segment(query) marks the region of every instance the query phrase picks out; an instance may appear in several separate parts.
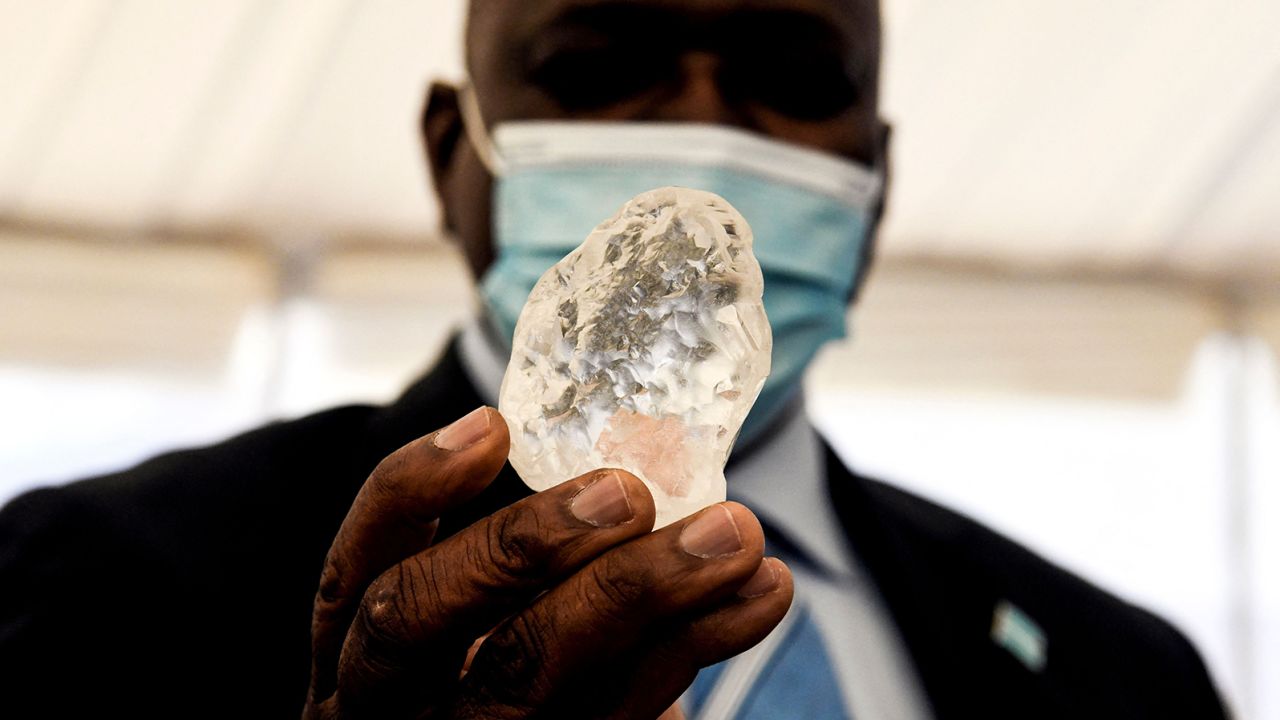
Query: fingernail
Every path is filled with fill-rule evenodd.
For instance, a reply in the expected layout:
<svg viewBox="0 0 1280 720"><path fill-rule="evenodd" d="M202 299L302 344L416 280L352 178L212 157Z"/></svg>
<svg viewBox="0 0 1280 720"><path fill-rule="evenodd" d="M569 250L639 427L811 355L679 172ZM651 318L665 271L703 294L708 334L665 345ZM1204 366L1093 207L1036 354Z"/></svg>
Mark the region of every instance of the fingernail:
<svg viewBox="0 0 1280 720"><path fill-rule="evenodd" d="M773 561L769 558L765 558L751 578L738 590L738 596L745 598L753 598L762 596L776 589L779 583L779 573Z"/></svg>
<svg viewBox="0 0 1280 720"><path fill-rule="evenodd" d="M616 472L609 471L601 474L589 485L577 493L570 501L570 510L575 517L596 527L611 527L631 520L634 516L634 511L628 499L621 479Z"/></svg>
<svg viewBox="0 0 1280 720"><path fill-rule="evenodd" d="M704 512L682 530L679 540L684 550L693 555L705 558L720 557L730 555L742 549L742 542L737 526L729 509L722 505L716 505Z"/></svg>
<svg viewBox="0 0 1280 720"><path fill-rule="evenodd" d="M477 442L488 434L490 421L488 412L482 407L474 410L437 433L433 443L439 448L448 451L458 451L466 448Z"/></svg>

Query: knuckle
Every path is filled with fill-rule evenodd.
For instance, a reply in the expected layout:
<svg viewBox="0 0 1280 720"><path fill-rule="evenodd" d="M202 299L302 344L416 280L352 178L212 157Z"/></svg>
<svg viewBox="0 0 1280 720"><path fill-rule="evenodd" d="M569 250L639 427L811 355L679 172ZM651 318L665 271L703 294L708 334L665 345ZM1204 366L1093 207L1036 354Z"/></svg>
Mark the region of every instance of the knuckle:
<svg viewBox="0 0 1280 720"><path fill-rule="evenodd" d="M366 496L367 502L370 507L395 507L395 502L401 494L400 485L400 474L405 462L397 453L383 460L375 469L366 482L361 494Z"/></svg>
<svg viewBox="0 0 1280 720"><path fill-rule="evenodd" d="M444 559L435 554L429 554L425 556L417 556L411 561L415 577L415 595L421 593L418 604L424 617L446 614L452 605L451 599L454 595L444 581L451 575Z"/></svg>
<svg viewBox="0 0 1280 720"><path fill-rule="evenodd" d="M374 468L365 482L363 492L371 495L373 500L393 500L402 496L413 483L414 478L432 465L429 454L424 454L423 445L418 441L413 441L399 448L383 458Z"/></svg>
<svg viewBox="0 0 1280 720"><path fill-rule="evenodd" d="M384 458L375 466L366 483L366 487L375 493L385 492L388 486L393 486L396 478L401 475L406 464L406 448L400 448Z"/></svg>
<svg viewBox="0 0 1280 720"><path fill-rule="evenodd" d="M546 623L533 619L537 613L525 613L512 619L507 632L503 634L502 640L495 644L493 658L505 678L518 685L523 685L535 681L537 674L537 664L533 659L546 657L547 653Z"/></svg>
<svg viewBox="0 0 1280 720"><path fill-rule="evenodd" d="M410 629L410 615L406 610L403 596L397 588L380 578L368 590L357 614L357 620L368 640L382 647L392 649L404 646Z"/></svg>
<svg viewBox="0 0 1280 720"><path fill-rule="evenodd" d="M343 554L339 549L344 543L342 530L338 530L338 536L324 557L324 564L320 569L320 584L316 586L316 607L328 609L345 605L352 597L352 570Z"/></svg>
<svg viewBox="0 0 1280 720"><path fill-rule="evenodd" d="M502 632L496 633L485 642L484 649L485 658L483 671L468 675L468 679L476 683L472 688L484 701L483 705L519 709L533 710L529 703L530 698L543 697L549 689L544 686L547 679L541 668L548 663L554 663L554 649L549 642L553 636L547 620L533 610L512 618Z"/></svg>
<svg viewBox="0 0 1280 720"><path fill-rule="evenodd" d="M438 467L428 459L414 453L415 444L410 444L385 457L373 470L361 490L357 505L365 513L375 515L377 523L390 529L409 533L422 532L425 526L430 533L439 524L431 499L439 494L442 478L437 471Z"/></svg>
<svg viewBox="0 0 1280 720"><path fill-rule="evenodd" d="M522 700L515 692L495 690L492 686L463 681L463 685L468 686L468 691L461 694L452 709L451 717L457 720L515 720L537 716L538 709L535 704Z"/></svg>
<svg viewBox="0 0 1280 720"><path fill-rule="evenodd" d="M316 606L331 606L339 604L346 599L345 586L345 578L346 574L343 570L341 560L337 557L335 552L331 550L326 556L323 566L317 591Z"/></svg>
<svg viewBox="0 0 1280 720"><path fill-rule="evenodd" d="M484 557L480 558L484 566L493 568L509 580L526 581L540 578L545 572L548 562L548 543L546 537L546 529L540 516L532 507L526 504L517 504L494 516L484 537Z"/></svg>
<svg viewBox="0 0 1280 720"><path fill-rule="evenodd" d="M597 595L605 602L598 602L596 597L586 599L601 613L617 619L625 619L631 609L644 604L651 596L652 566L640 557L623 559L621 554L615 553L606 556L596 563L587 590L589 595Z"/></svg>

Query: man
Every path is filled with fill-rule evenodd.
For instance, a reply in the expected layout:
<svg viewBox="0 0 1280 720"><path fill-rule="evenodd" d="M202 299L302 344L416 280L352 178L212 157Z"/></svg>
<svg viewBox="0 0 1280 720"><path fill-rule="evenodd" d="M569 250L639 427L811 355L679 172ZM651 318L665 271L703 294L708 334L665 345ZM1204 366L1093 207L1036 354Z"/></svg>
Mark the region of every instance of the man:
<svg viewBox="0 0 1280 720"><path fill-rule="evenodd" d="M295 715L310 717L657 717L682 695L689 713L704 717L1222 717L1221 703L1194 648L1169 625L1098 590L963 517L846 470L804 420L797 378L838 317L861 283L883 194L889 132L878 116L879 12L874 0L474 0L466 39L470 87L433 86L423 117L424 135L446 226L459 241L485 295L486 314L453 342L433 370L389 407L345 407L257 430L212 447L162 456L129 471L20 497L0 515L0 674L5 700L43 716L121 711L130 716ZM654 506L642 483L626 472L599 470L532 497L505 464L509 431L491 405L512 321L538 265L553 262L566 238L556 219L597 201L608 160L643 155L633 121L656 121L674 144L736 148L690 170L669 158L630 164L623 176L693 177L774 206L754 215L771 320L787 342L776 350L774 380L751 415L728 471L730 494L753 504L717 504L651 534ZM535 120L610 121L560 127L605 156L522 164L517 139L547 128Z"/></svg>

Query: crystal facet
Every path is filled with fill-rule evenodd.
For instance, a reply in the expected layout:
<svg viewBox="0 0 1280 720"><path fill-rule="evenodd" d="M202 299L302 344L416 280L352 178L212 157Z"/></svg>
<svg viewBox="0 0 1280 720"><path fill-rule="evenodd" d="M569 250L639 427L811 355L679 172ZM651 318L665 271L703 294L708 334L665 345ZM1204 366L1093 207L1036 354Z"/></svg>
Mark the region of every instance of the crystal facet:
<svg viewBox="0 0 1280 720"><path fill-rule="evenodd" d="M667 186L638 195L590 233L584 242L543 275L532 291L516 325L511 358L501 387L499 407L510 427L512 465L533 490L542 490L598 467L621 467L640 477L650 489L657 507L657 527L725 498L724 466L736 435L769 373L772 336L762 303L763 281L760 267L752 252L752 234L744 218L724 199L712 193Z"/></svg>

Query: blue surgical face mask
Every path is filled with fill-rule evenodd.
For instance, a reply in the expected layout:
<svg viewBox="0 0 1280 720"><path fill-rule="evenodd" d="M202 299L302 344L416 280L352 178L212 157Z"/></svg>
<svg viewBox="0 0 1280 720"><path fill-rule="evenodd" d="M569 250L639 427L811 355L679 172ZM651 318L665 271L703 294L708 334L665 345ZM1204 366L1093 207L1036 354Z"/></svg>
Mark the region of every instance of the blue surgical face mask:
<svg viewBox="0 0 1280 720"><path fill-rule="evenodd" d="M772 370L739 435L745 443L755 438L800 391L803 372L825 342L845 336L845 309L872 226L881 187L880 175L872 169L835 156L784 143L741 130L707 124L533 121L498 124L490 141L469 91L463 102L468 137L496 179L493 202L496 258L481 280L481 294L491 321L508 348L526 298L542 274L578 245L596 225L612 216L627 200L644 191L670 185L707 190L726 198L746 219L754 232L754 251L763 269L765 310L773 332Z"/></svg>

